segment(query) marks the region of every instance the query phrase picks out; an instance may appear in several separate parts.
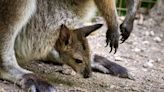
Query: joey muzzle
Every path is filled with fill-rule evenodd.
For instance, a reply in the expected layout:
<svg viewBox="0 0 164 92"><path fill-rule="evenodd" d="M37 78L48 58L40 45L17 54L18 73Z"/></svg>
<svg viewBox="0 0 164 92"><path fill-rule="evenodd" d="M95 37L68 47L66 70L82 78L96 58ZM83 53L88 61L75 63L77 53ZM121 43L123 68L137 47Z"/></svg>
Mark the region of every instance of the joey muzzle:
<svg viewBox="0 0 164 92"><path fill-rule="evenodd" d="M92 73L91 71L91 67L85 67L85 68L81 73L83 76L83 78L87 78L91 77Z"/></svg>

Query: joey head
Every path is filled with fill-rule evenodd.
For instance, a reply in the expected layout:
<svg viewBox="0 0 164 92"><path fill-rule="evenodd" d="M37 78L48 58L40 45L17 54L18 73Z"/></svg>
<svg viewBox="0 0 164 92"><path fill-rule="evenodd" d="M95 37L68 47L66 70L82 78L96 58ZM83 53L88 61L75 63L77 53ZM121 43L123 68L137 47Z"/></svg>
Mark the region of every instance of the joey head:
<svg viewBox="0 0 164 92"><path fill-rule="evenodd" d="M94 31L102 26L102 24L94 24L96 25L88 26L81 28L73 30L70 30L65 26L63 24L61 28L64 29L60 31L59 39L57 41L55 45L55 48L58 52L62 60L61 61L66 64L70 66L78 73L82 74L84 78L87 78L91 76L91 65L89 47L88 42L86 38L88 35Z"/></svg>

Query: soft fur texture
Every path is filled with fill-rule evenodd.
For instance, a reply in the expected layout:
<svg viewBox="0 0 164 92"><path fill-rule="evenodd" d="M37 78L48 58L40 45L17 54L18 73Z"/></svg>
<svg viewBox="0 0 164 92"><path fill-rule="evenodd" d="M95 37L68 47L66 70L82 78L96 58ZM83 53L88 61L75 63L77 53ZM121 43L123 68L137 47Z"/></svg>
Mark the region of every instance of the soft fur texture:
<svg viewBox="0 0 164 92"><path fill-rule="evenodd" d="M29 62L31 60L43 59L47 57L52 50L55 50L54 47L56 43L60 36L60 25L64 24L68 27L67 30L75 28L78 24L82 22L87 21L94 15L96 8L98 8L106 20L108 28L107 35L106 34L107 39L106 42L109 43L111 48L115 48L117 50L118 46L119 36L118 32L119 30L118 26L116 9L115 4L115 0L0 0L0 58L0 78L14 82L16 81L19 85L21 80L25 80L23 76L32 72L22 68L17 63L21 64ZM75 62L67 65L72 66L76 70L73 63L77 62L76 64L82 61L86 61L89 62L85 64L78 69L77 69L84 77L88 77L90 73L90 62L88 60L84 60L80 58L82 54L83 56L88 58L90 55L85 53L75 56L72 55L75 52L71 52L71 56L67 53L64 53L65 49L68 52L69 48L61 48L59 45L58 51L70 58L74 57ZM78 39L79 43L87 43L84 34L82 38L77 38L81 36L76 37L76 41ZM127 36L125 31L123 33L123 37ZM36 85L34 85L35 87L32 86L32 88L37 90ZM82 35L81 33L77 33L78 35ZM82 44L79 45L83 48ZM127 17L127 21L131 21L128 19ZM71 46L70 44L66 44L70 46ZM52 92L51 90L47 92ZM44 82L42 82L44 86ZM39 82L38 80L35 81ZM97 28L97 26L94 30ZM51 88L53 89L51 85ZM129 10L132 11L134 10Z"/></svg>

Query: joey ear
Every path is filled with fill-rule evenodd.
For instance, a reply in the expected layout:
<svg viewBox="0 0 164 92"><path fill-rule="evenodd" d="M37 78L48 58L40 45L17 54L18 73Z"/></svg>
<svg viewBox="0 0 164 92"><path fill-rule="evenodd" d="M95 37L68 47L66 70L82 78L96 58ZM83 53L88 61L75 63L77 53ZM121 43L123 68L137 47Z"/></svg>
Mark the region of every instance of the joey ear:
<svg viewBox="0 0 164 92"><path fill-rule="evenodd" d="M65 24L62 24L60 30L59 38L61 41L65 43L66 46L69 42L70 34L68 27L67 29L67 26L63 25Z"/></svg>
<svg viewBox="0 0 164 92"><path fill-rule="evenodd" d="M102 27L103 24L94 24L96 25L87 26L77 29L76 30L80 32L80 33L86 37L91 33L95 31L101 27Z"/></svg>

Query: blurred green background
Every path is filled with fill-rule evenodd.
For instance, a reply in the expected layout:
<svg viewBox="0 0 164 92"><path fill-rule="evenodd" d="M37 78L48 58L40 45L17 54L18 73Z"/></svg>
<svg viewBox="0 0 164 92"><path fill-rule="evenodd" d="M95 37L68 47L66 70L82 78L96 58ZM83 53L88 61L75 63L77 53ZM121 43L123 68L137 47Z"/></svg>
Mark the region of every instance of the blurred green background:
<svg viewBox="0 0 164 92"><path fill-rule="evenodd" d="M116 4L118 13L118 15L123 16L127 15L126 14L126 0L116 0ZM158 0L141 0L140 7L140 8L144 8L148 10L152 8L157 1Z"/></svg>

